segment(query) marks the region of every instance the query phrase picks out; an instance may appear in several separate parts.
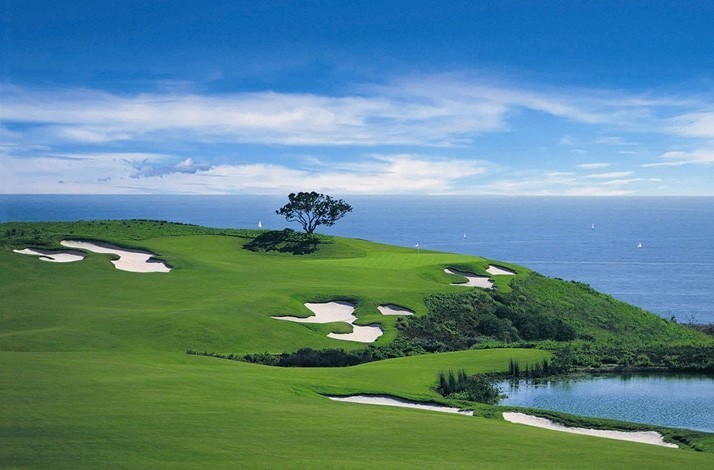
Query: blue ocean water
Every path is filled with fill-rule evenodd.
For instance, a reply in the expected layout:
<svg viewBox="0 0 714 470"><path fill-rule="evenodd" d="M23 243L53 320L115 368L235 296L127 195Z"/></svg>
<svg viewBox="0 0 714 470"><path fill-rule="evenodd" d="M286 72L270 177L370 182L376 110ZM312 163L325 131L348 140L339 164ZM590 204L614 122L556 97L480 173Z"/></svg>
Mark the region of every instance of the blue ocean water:
<svg viewBox="0 0 714 470"><path fill-rule="evenodd" d="M317 229L322 233L361 238L391 244L477 255L524 265L548 276L585 282L599 290L668 318L674 315L679 321L714 322L714 198L528 198L506 197L362 197L345 197L355 210L334 226ZM286 202L286 197L254 196L112 196L0 195L0 221L25 221L136 218L156 219L230 228L256 227L260 220L264 228L280 229L290 225L274 211Z"/></svg>

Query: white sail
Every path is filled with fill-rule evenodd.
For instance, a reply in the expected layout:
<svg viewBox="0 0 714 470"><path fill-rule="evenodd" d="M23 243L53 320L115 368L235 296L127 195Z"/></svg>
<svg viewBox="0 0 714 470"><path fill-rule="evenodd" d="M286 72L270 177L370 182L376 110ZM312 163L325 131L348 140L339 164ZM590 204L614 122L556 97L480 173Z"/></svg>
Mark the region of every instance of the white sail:
<svg viewBox="0 0 714 470"><path fill-rule="evenodd" d="M259 219L258 224L258 228L262 228L262 223Z"/></svg>

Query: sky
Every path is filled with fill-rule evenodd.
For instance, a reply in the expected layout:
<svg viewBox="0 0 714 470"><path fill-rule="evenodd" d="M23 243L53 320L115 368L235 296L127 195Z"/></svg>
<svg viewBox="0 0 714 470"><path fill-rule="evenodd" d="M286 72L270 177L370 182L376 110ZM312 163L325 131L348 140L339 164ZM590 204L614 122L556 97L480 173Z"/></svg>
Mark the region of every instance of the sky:
<svg viewBox="0 0 714 470"><path fill-rule="evenodd" d="M714 1L354 1L263 1L0 0L0 194L275 194L312 190L337 195L393 195L714 196Z"/></svg>

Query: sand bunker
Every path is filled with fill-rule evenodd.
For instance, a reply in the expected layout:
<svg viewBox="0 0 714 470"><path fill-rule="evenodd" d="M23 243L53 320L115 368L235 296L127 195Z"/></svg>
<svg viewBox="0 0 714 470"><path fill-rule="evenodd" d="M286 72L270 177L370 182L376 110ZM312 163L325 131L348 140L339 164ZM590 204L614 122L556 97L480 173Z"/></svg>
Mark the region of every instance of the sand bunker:
<svg viewBox="0 0 714 470"><path fill-rule="evenodd" d="M331 396L327 396L332 400L344 402L364 404L375 405L391 406L418 409L473 416L473 411L467 410L462 410L458 408L445 406L421 403L385 396L354 395L345 397Z"/></svg>
<svg viewBox="0 0 714 470"><path fill-rule="evenodd" d="M509 269L493 265L489 265L487 272L492 275L514 275L517 273Z"/></svg>
<svg viewBox="0 0 714 470"><path fill-rule="evenodd" d="M486 276L479 276L469 273L447 268L444 272L464 277L465 277L469 280L465 283L452 283L451 285L461 286L468 287L478 287L486 289L492 289L493 281Z"/></svg>
<svg viewBox="0 0 714 470"><path fill-rule="evenodd" d="M15 253L38 256L40 260L49 262L62 263L67 263L80 261L84 259L85 255L81 252L67 251L55 251L35 250L29 249L17 250L13 250Z"/></svg>
<svg viewBox="0 0 714 470"><path fill-rule="evenodd" d="M144 273L155 272L168 272L172 269L161 261L152 259L155 254L137 250L130 250L106 244L101 245L89 242L65 240L60 243L69 248L74 248L102 254L113 254L119 256L119 259L112 261L116 268L123 271Z"/></svg>
<svg viewBox="0 0 714 470"><path fill-rule="evenodd" d="M603 430L569 427L553 422L547 419L521 413L509 412L503 412L504 419L510 422L570 433L600 437L612 439L637 442L674 448L679 447L675 444L665 442L661 434L654 431L647 431L631 432L608 430Z"/></svg>
<svg viewBox="0 0 714 470"><path fill-rule="evenodd" d="M384 304L377 307L381 314L386 315L413 315L415 312L407 308L392 304Z"/></svg>
<svg viewBox="0 0 714 470"><path fill-rule="evenodd" d="M315 314L312 316L303 318L292 316L277 316L271 317L280 320L284 320L302 323L313 323L322 324L334 322L340 322L351 323L357 320L357 317L353 315L355 309L354 305L347 302L337 301L324 303L305 303L304 305Z"/></svg>
<svg viewBox="0 0 714 470"><path fill-rule="evenodd" d="M316 315L303 318L292 316L274 316L272 318L300 323L312 323L323 324L335 322L343 322L352 325L353 329L352 333L329 333L327 336L333 339L366 343L372 343L384 333L380 325L374 324L363 326L353 324L358 319L353 314L355 306L347 302L337 301L323 303L305 303L304 305Z"/></svg>
<svg viewBox="0 0 714 470"><path fill-rule="evenodd" d="M356 325L352 324L353 330L351 333L329 333L327 336L334 339L359 342L364 343L372 343L383 334L383 330L379 324L372 324L365 326Z"/></svg>
<svg viewBox="0 0 714 470"><path fill-rule="evenodd" d="M329 333L327 336L333 339L366 343L372 343L384 334L380 324L360 325L353 324L358 318L353 314L355 306L347 302L341 301L334 301L325 303L305 303L304 305L315 314L309 317L281 316L273 316L274 319L289 321L299 323L306 323L323 324L335 322L343 322L352 325L353 331L350 333ZM386 315L414 315L413 311L404 307L392 304L384 304L377 307L381 314Z"/></svg>

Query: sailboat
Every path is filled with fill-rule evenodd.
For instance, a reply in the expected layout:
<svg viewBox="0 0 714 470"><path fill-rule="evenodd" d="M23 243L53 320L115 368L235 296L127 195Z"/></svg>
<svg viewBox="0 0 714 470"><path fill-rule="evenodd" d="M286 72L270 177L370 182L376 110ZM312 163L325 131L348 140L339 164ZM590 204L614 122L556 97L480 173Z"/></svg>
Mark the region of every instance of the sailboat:
<svg viewBox="0 0 714 470"><path fill-rule="evenodd" d="M637 248L642 248L643 246L641 242L639 242L637 246Z"/></svg>
<svg viewBox="0 0 714 470"><path fill-rule="evenodd" d="M258 227L259 229L262 228L262 223L259 219L258 223Z"/></svg>
<svg viewBox="0 0 714 470"><path fill-rule="evenodd" d="M591 230L595 230L595 224L593 224L595 223L591 224Z"/></svg>

